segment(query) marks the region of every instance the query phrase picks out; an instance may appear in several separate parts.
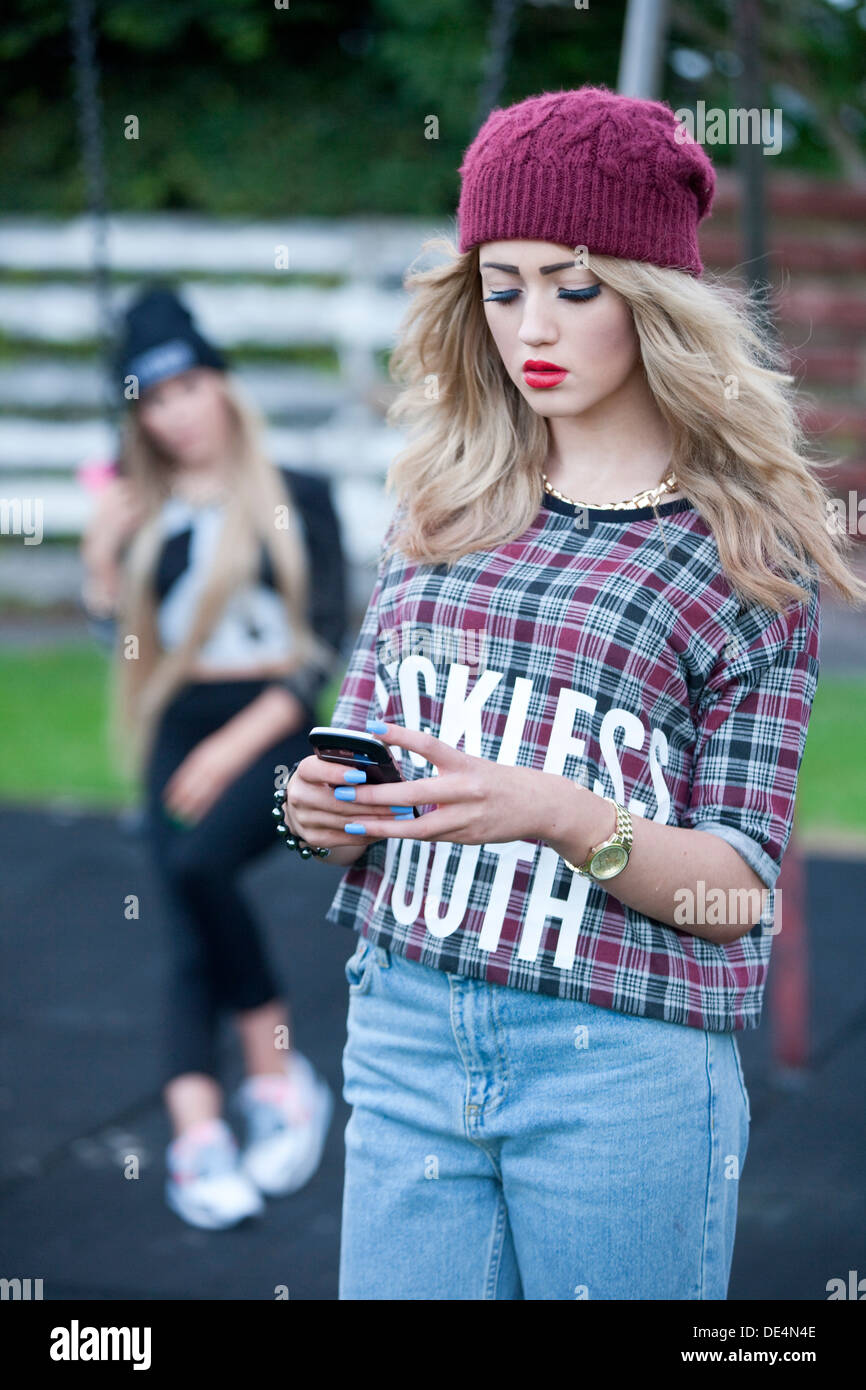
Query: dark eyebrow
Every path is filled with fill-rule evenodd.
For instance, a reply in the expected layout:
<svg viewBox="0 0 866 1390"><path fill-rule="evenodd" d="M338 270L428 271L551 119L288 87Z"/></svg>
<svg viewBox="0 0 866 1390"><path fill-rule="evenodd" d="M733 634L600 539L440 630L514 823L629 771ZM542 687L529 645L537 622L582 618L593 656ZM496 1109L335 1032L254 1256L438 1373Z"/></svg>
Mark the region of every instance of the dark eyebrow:
<svg viewBox="0 0 866 1390"><path fill-rule="evenodd" d="M575 260L539 267L541 275L545 275L564 269L579 268L584 268L586 267L577 266ZM487 262L482 262L480 268L491 268L510 273L520 274L518 266L501 263Z"/></svg>

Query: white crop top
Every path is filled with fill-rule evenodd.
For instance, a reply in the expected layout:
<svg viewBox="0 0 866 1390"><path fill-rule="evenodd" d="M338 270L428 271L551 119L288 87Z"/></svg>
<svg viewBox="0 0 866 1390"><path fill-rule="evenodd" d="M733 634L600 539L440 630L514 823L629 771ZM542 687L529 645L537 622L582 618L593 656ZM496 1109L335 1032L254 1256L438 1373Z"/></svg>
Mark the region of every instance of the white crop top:
<svg viewBox="0 0 866 1390"><path fill-rule="evenodd" d="M162 516L164 543L163 558L171 562L173 552L186 551L186 565L163 594L158 611L159 642L166 651L178 646L189 629L204 586L212 570L213 558L223 521L223 507L218 504L194 507L179 498L171 498L164 504ZM283 596L260 578L258 583L248 585L232 594L197 656L198 663L205 668L242 668L259 663L284 661L294 648L294 638ZM162 579L166 579L168 566L162 565Z"/></svg>

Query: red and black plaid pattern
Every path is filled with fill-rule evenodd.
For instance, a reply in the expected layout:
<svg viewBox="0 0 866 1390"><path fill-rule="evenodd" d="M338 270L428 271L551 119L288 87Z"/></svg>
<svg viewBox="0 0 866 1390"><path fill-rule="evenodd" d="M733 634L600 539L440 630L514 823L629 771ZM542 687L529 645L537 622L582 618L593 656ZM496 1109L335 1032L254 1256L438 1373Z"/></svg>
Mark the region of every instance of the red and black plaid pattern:
<svg viewBox="0 0 866 1390"><path fill-rule="evenodd" d="M774 886L791 832L796 786L817 679L820 615L817 573L812 574L809 602L779 614L761 606L742 609L722 570L714 537L698 511L684 499L630 512L576 509L549 496L525 533L493 550L472 552L450 567L410 563L400 551L380 563L376 584L334 709L333 724L363 730L371 716L425 731L474 755L553 772L626 804L633 814L718 835L736 848L767 888L763 921L730 945L721 945L631 910L602 886L572 872L550 847L535 839L480 846L392 839L376 841L345 873L326 916L413 960L485 980L696 1027L727 1031L757 1026L774 930ZM405 778L436 776L432 766L394 745Z"/></svg>

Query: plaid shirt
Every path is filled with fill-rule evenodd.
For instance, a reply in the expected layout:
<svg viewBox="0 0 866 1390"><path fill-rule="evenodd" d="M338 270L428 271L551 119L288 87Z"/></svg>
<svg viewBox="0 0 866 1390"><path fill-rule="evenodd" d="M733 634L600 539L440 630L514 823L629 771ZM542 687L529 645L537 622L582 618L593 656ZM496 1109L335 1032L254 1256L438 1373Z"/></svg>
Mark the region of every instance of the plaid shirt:
<svg viewBox="0 0 866 1390"><path fill-rule="evenodd" d="M371 716L425 731L473 755L560 774L626 805L632 814L716 834L735 847L766 887L762 921L731 944L722 945L632 910L599 884L571 871L552 848L535 839L477 845L390 838L375 841L345 873L326 916L415 961L488 981L714 1031L758 1026L774 927L774 887L792 826L796 786L818 674L819 588L813 568L809 604L792 603L781 615L761 606L742 610L724 575L713 534L694 506L683 498L651 510L577 510L547 495L537 517L519 537L494 549L469 553L451 566L412 563L400 552L380 561L375 587L335 707L332 724L362 730ZM404 778L436 776L419 754L391 745ZM743 921L718 909L710 891L685 923Z"/></svg>

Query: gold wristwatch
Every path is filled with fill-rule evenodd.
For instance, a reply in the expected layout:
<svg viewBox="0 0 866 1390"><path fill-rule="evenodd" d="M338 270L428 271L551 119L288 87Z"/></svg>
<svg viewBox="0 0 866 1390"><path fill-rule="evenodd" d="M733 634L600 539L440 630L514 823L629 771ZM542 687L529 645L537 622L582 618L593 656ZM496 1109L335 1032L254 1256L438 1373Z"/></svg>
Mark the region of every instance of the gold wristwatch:
<svg viewBox="0 0 866 1390"><path fill-rule="evenodd" d="M615 831L611 836L590 850L583 864L577 866L561 856L570 869L584 876L600 882L608 881L620 874L627 866L633 841L632 821L629 811L612 798L603 798L615 807L617 818Z"/></svg>

